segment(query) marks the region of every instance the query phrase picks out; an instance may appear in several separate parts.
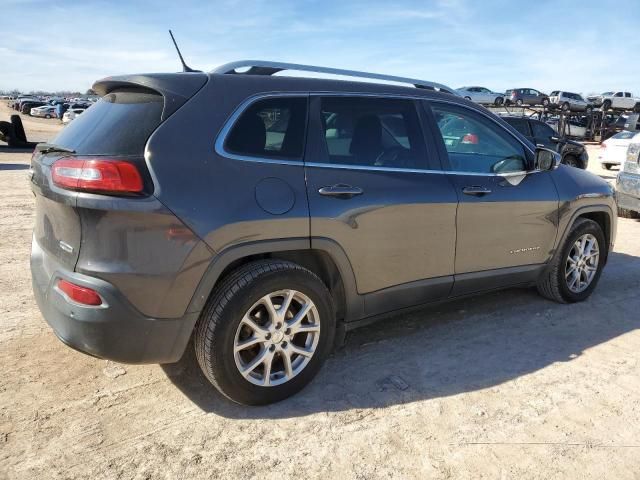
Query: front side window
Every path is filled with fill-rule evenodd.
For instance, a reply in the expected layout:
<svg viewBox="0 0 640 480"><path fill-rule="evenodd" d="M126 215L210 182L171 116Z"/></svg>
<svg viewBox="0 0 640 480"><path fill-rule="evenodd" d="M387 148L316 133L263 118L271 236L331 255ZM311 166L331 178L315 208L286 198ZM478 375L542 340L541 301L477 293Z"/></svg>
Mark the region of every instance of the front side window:
<svg viewBox="0 0 640 480"><path fill-rule="evenodd" d="M425 168L426 156L421 128L413 101L409 100L362 97L323 97L321 101L321 113L327 152L327 161L334 164L377 167L418 169Z"/></svg>
<svg viewBox="0 0 640 480"><path fill-rule="evenodd" d="M524 118L510 118L506 121L519 132L525 136L532 136L529 128L528 120Z"/></svg>
<svg viewBox="0 0 640 480"><path fill-rule="evenodd" d="M505 173L527 170L527 162L523 145L498 124L478 113L463 107L445 104L433 103L432 108L436 121L447 151L451 170L455 171L475 173Z"/></svg>
<svg viewBox="0 0 640 480"><path fill-rule="evenodd" d="M307 101L306 97L279 97L256 101L243 112L233 126L225 143L225 148L228 152L241 155L293 159L299 159L303 156L306 121Z"/></svg>

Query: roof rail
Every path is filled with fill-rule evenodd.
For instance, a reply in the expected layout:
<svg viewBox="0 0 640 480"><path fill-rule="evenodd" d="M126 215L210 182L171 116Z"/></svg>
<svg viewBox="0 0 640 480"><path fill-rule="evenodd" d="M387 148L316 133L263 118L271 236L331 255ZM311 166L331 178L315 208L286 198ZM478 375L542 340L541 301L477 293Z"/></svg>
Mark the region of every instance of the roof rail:
<svg viewBox="0 0 640 480"><path fill-rule="evenodd" d="M387 81L410 84L418 88L433 90L437 90L441 92L455 94L455 90L445 85L433 82L416 79L373 73L307 65L256 60L243 60L225 64L211 71L211 73L224 74L267 75L272 75L281 71L290 70L310 72L344 76L364 78ZM244 72L237 72L236 69L249 68Z"/></svg>

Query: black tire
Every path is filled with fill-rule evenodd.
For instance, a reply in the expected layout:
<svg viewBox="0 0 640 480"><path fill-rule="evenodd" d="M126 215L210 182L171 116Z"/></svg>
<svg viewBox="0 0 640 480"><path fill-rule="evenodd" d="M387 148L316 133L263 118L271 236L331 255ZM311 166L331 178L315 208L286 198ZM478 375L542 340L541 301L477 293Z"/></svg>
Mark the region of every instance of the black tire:
<svg viewBox="0 0 640 480"><path fill-rule="evenodd" d="M495 101L494 99L494 104L495 106L499 106L503 104L504 103L504 99L501 97L496 97Z"/></svg>
<svg viewBox="0 0 640 480"><path fill-rule="evenodd" d="M567 112L570 110L570 104L568 102L564 102L561 107L562 111Z"/></svg>
<svg viewBox="0 0 640 480"><path fill-rule="evenodd" d="M635 211L619 207L617 213L619 217L631 219L636 219L640 218L640 213Z"/></svg>
<svg viewBox="0 0 640 480"><path fill-rule="evenodd" d="M604 111L608 111L611 107L612 104L610 100L605 100L602 105L603 112Z"/></svg>
<svg viewBox="0 0 640 480"><path fill-rule="evenodd" d="M542 102L542 106L547 107L549 106L550 102L548 98L543 98Z"/></svg>
<svg viewBox="0 0 640 480"><path fill-rule="evenodd" d="M314 273L294 263L280 260L260 260L241 267L227 276L214 290L198 322L195 332L195 347L196 357L203 372L216 389L231 400L244 405L264 405L282 400L298 392L314 378L333 346L336 324L333 303L327 287ZM244 314L261 298L268 293L292 287L309 297L317 307L321 326L319 342L313 356L303 370L281 385L267 387L255 385L243 377L236 366L233 349L236 332Z"/></svg>
<svg viewBox="0 0 640 480"><path fill-rule="evenodd" d="M521 99L517 99L515 103L518 106L522 106L523 104L523 100Z"/></svg>
<svg viewBox="0 0 640 480"><path fill-rule="evenodd" d="M585 109L585 113L589 115L593 113L593 108L595 108L591 105L588 105Z"/></svg>
<svg viewBox="0 0 640 480"><path fill-rule="evenodd" d="M578 218L572 227L570 232L537 282L537 290L543 297L561 303L573 303L583 301L589 297L597 284L607 257L608 249L603 232L599 224L592 220L584 218ZM600 253L597 270L593 279L587 288L579 293L572 292L568 286L565 277L565 267L568 256L574 244L579 237L588 233L592 234L597 240Z"/></svg>
<svg viewBox="0 0 640 480"><path fill-rule="evenodd" d="M1 140L5 141L8 145L11 141L11 137L13 136L13 126L8 122L4 121L0 121L0 140Z"/></svg>
<svg viewBox="0 0 640 480"><path fill-rule="evenodd" d="M16 145L27 143L26 133L24 129L22 121L20 116L13 114L10 118L13 128L15 136L15 141Z"/></svg>
<svg viewBox="0 0 640 480"><path fill-rule="evenodd" d="M563 163L568 166L570 166L576 168L582 168L581 164L580 163L577 158L573 155L566 155L564 158L562 163Z"/></svg>

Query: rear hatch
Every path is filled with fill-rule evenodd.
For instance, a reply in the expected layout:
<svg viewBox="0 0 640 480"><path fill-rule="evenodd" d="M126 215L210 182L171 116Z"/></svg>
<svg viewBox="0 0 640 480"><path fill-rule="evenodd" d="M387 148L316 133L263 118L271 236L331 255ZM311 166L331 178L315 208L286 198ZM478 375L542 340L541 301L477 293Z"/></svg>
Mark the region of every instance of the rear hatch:
<svg viewBox="0 0 640 480"><path fill-rule="evenodd" d="M179 82L177 76L186 74L170 74L109 78L97 83L92 87L101 94L102 98L67 126L48 144L39 144L31 160L32 182L36 206L34 237L40 247L66 269L73 270L78 259L82 242L81 209L95 206L101 210L108 210L109 198L115 196L147 196L153 194L153 185L144 160L144 150L148 138L159 125L191 97L206 81L206 75L189 76L186 82ZM110 187L97 189L92 178L87 177L73 184L73 175L91 175L92 169L74 169L79 161L80 165L99 164L131 164L140 175L142 187L133 191L109 191ZM60 165L70 165L66 170ZM54 182L53 169L57 174ZM64 179L66 172L71 176Z"/></svg>

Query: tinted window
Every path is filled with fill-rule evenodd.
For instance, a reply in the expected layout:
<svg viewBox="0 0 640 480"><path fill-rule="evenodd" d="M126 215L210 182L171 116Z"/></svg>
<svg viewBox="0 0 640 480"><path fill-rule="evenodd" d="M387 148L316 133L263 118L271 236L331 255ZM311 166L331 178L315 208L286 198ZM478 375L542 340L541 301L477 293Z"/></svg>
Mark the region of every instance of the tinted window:
<svg viewBox="0 0 640 480"><path fill-rule="evenodd" d="M449 105L434 104L432 108L448 154L451 169L455 171L483 173L502 173L526 170L527 165L524 148L514 137L496 123L478 113L465 108Z"/></svg>
<svg viewBox="0 0 640 480"><path fill-rule="evenodd" d="M264 157L301 158L303 154L306 123L307 98L296 97L298 98L274 98L257 101L244 111L233 127L225 142L225 149L230 152L242 155Z"/></svg>
<svg viewBox="0 0 640 480"><path fill-rule="evenodd" d="M147 139L160 123L163 106L163 97L159 94L142 91L123 90L110 93L104 96L76 120L63 129L61 133L53 140L54 144L73 149L79 154L130 155L142 155Z"/></svg>
<svg viewBox="0 0 640 480"><path fill-rule="evenodd" d="M527 120L522 118L505 118L505 121L515 128L517 131L526 136L531 136L531 131L530 133L529 125Z"/></svg>
<svg viewBox="0 0 640 480"><path fill-rule="evenodd" d="M560 92L558 91L552 91L550 94L550 96L556 96L560 95Z"/></svg>
<svg viewBox="0 0 640 480"><path fill-rule="evenodd" d="M414 103L410 100L382 99L363 97L326 97L321 99L321 112L329 163L394 168L425 168L425 147Z"/></svg>
<svg viewBox="0 0 640 480"><path fill-rule="evenodd" d="M555 131L548 125L542 122L536 121L531 121L531 125L533 132L533 136L539 138L548 138L555 135Z"/></svg>

